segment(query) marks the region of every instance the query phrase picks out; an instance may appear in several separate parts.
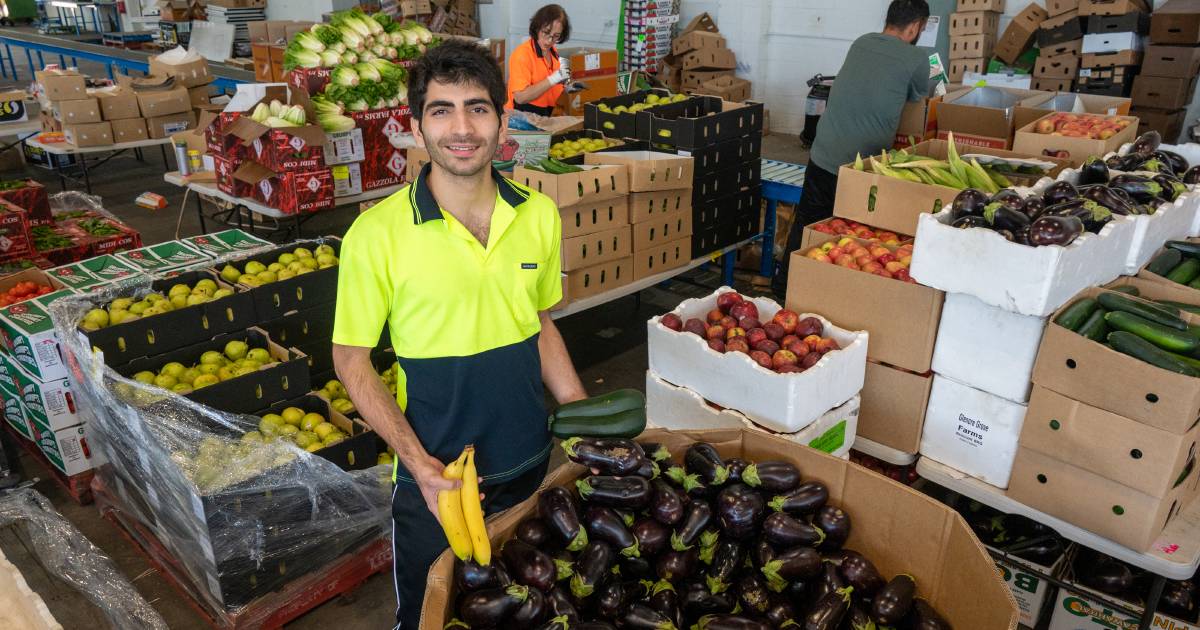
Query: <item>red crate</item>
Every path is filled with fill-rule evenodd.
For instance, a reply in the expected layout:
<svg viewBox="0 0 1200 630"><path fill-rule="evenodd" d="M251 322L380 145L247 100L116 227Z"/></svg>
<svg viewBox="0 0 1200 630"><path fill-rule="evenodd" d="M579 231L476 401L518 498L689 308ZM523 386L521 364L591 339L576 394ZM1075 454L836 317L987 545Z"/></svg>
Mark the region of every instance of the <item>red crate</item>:
<svg viewBox="0 0 1200 630"><path fill-rule="evenodd" d="M362 130L364 152L368 154L392 148L391 138L411 131L411 109L405 105L398 107L347 113L355 121L356 127Z"/></svg>
<svg viewBox="0 0 1200 630"><path fill-rule="evenodd" d="M297 68L288 72L285 79L288 84L296 88L304 90L310 95L320 94L331 80L332 68Z"/></svg>
<svg viewBox="0 0 1200 630"><path fill-rule="evenodd" d="M407 151L402 149L395 149L389 148L381 151L367 153L364 161L360 163L362 186L364 192L399 184L405 181L405 176L407 164Z"/></svg>
<svg viewBox="0 0 1200 630"><path fill-rule="evenodd" d="M30 226L49 225L53 223L53 218L49 204L46 188L35 180L27 179L22 187L0 190L0 199L9 202L24 212Z"/></svg>
<svg viewBox="0 0 1200 630"><path fill-rule="evenodd" d="M7 201L0 199L0 261L30 257L33 253L32 242L29 232L29 226L26 213L20 208Z"/></svg>
<svg viewBox="0 0 1200 630"><path fill-rule="evenodd" d="M325 166L324 159L323 144L310 141L299 135L294 135L285 130L272 129L249 143L245 150L245 159L250 159L276 172L308 170L315 170Z"/></svg>
<svg viewBox="0 0 1200 630"><path fill-rule="evenodd" d="M213 156L216 175L216 181L218 189L227 194L241 198L253 198L253 185L236 179L232 176L241 165L241 160L237 158L232 159L218 156Z"/></svg>
<svg viewBox="0 0 1200 630"><path fill-rule="evenodd" d="M275 173L254 162L246 162L235 174L235 178L251 184L254 189L254 198L268 206L279 210L285 214L304 214L334 207L334 190L332 172L327 168L305 171Z"/></svg>

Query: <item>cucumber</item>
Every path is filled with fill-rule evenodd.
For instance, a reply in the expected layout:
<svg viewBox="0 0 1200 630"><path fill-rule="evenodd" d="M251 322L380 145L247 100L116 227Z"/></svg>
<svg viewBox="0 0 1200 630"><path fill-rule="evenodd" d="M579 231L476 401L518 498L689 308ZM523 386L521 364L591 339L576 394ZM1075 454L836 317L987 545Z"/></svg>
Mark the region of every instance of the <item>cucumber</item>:
<svg viewBox="0 0 1200 630"><path fill-rule="evenodd" d="M1174 240L1176 241L1168 241L1166 244L1166 248L1181 252L1184 255L1194 257L1200 257L1200 243L1194 242Z"/></svg>
<svg viewBox="0 0 1200 630"><path fill-rule="evenodd" d="M549 420L550 429L553 435L563 439L575 437L633 438L644 430L646 422L645 397L640 391L632 389L621 389L609 393L562 405L551 414Z"/></svg>
<svg viewBox="0 0 1200 630"><path fill-rule="evenodd" d="M1145 270L1160 276L1164 276L1181 263L1184 256L1180 251L1173 249L1168 249L1157 256L1145 267Z"/></svg>
<svg viewBox="0 0 1200 630"><path fill-rule="evenodd" d="M1200 359L1175 353L1167 352L1168 355L1200 371Z"/></svg>
<svg viewBox="0 0 1200 630"><path fill-rule="evenodd" d="M1190 283L1200 276L1200 260L1189 257L1182 262L1167 274L1165 278L1173 282L1186 285Z"/></svg>
<svg viewBox="0 0 1200 630"><path fill-rule="evenodd" d="M1108 343L1114 350L1133 357L1160 368L1173 372L1193 377L1200 376L1200 371L1188 364L1175 358L1172 354L1160 349L1156 346L1136 335L1123 331L1114 331L1107 336Z"/></svg>
<svg viewBox="0 0 1200 630"><path fill-rule="evenodd" d="M1188 287L1191 288L1200 290L1200 276L1199 276L1187 284Z"/></svg>
<svg viewBox="0 0 1200 630"><path fill-rule="evenodd" d="M1140 296L1140 291L1137 287L1130 285L1125 285L1117 287L1109 288L1108 290L1117 292L1129 295L1136 297Z"/></svg>
<svg viewBox="0 0 1200 630"><path fill-rule="evenodd" d="M1185 331L1179 331L1127 312L1121 311L1114 311L1105 315L1105 321L1112 329L1132 333L1144 339L1165 350L1182 353L1190 353L1200 347L1200 339Z"/></svg>
<svg viewBox="0 0 1200 630"><path fill-rule="evenodd" d="M1168 327L1183 331L1187 329L1186 323L1180 318L1180 314L1178 310L1152 303L1133 299L1124 295L1109 292L1100 294L1097 298L1101 306L1110 311L1117 310L1131 313Z"/></svg>
<svg viewBox="0 0 1200 630"><path fill-rule="evenodd" d="M1157 300L1156 303L1169 308L1176 308L1189 313L1200 314L1200 305L1193 305L1175 301L1163 300Z"/></svg>
<svg viewBox="0 0 1200 630"><path fill-rule="evenodd" d="M1078 332L1080 328L1099 307L1099 303L1093 298L1082 298L1063 310L1061 314L1054 320L1056 324L1073 331Z"/></svg>
<svg viewBox="0 0 1200 630"><path fill-rule="evenodd" d="M1105 318L1106 311L1099 308L1091 314L1087 320L1077 331L1081 335L1093 341L1101 341L1105 338L1109 331Z"/></svg>

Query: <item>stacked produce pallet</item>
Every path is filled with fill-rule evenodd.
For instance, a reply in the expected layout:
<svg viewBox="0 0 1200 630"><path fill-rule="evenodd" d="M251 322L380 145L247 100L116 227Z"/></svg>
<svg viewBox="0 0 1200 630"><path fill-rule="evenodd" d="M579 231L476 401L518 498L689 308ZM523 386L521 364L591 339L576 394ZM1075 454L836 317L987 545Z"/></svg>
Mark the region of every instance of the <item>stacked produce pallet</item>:
<svg viewBox="0 0 1200 630"><path fill-rule="evenodd" d="M651 73L658 72L660 64L671 52L672 29L679 20L681 0L624 0L622 11L624 16L623 31L623 70L633 70ZM707 13L700 16L707 19Z"/></svg>
<svg viewBox="0 0 1200 630"><path fill-rule="evenodd" d="M1132 94L1135 113L1141 121L1143 133L1152 129L1159 132L1167 143L1178 140L1186 122L1187 108L1192 101L1197 76L1200 72L1200 29L1196 26L1200 16L1200 9L1189 3L1172 0L1161 5L1150 18L1149 44L1145 49L1142 73L1134 81Z"/></svg>
<svg viewBox="0 0 1200 630"><path fill-rule="evenodd" d="M726 101L741 102L748 100L751 95L751 82L735 76L737 62L735 53L727 47L727 41L720 33L709 15L705 13L693 19L672 42L670 56L663 59L661 65L661 77L670 89L695 94L705 94L719 97Z"/></svg>
<svg viewBox="0 0 1200 630"><path fill-rule="evenodd" d="M1143 2L1129 2L1102 4L1082 2L1077 12L1084 23L1084 33L1081 51L1083 55L1080 65L1078 84L1078 92L1111 96L1130 96L1142 59L1142 39L1148 31L1150 22L1149 7Z"/></svg>
<svg viewBox="0 0 1200 630"><path fill-rule="evenodd" d="M1053 92L1071 92L1080 67L1080 59L1084 43L1084 22L1077 1L1058 1L1050 0L1046 2L1048 17L1039 24L1036 38L1039 54L1033 72L1032 89Z"/></svg>
<svg viewBox="0 0 1200 630"><path fill-rule="evenodd" d="M995 57L1009 66L1015 66L1022 60L1035 41L1040 25L1050 17L1047 11L1039 4L1034 2L1025 7L1019 14L1012 19L1001 35L995 47ZM1065 6L1065 11L1074 8L1074 0L1064 0L1061 4Z"/></svg>
<svg viewBox="0 0 1200 630"><path fill-rule="evenodd" d="M1004 12L1005 0L958 0L957 11L950 16L950 28L949 65L947 69L947 76L952 83L961 83L966 72L983 73L995 48L1000 16Z"/></svg>

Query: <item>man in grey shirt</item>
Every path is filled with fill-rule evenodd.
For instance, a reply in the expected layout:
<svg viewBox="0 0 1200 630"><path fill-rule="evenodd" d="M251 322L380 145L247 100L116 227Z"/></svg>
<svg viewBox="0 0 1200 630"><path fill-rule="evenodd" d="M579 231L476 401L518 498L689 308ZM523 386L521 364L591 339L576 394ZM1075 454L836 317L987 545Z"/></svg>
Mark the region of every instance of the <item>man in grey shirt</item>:
<svg viewBox="0 0 1200 630"><path fill-rule="evenodd" d="M788 262L792 252L799 248L804 226L832 216L839 167L855 160L856 153L866 156L892 147L904 103L927 97L929 88L929 56L914 45L930 15L926 0L894 0L889 4L884 32L864 34L853 43L834 82L825 112L819 122L806 173L804 190L789 232L781 270L773 279L773 292L782 297L786 291Z"/></svg>

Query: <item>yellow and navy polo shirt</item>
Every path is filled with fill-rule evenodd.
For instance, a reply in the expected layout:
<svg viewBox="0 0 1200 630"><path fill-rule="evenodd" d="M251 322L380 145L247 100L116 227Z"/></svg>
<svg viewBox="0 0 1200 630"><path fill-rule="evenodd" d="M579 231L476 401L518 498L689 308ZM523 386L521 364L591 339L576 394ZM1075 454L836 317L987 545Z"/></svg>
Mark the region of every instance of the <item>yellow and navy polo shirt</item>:
<svg viewBox="0 0 1200 630"><path fill-rule="evenodd" d="M427 452L446 463L454 460L466 444L475 444L477 466L486 483L499 483L513 478L549 456L550 443L538 348L539 314L561 300L560 260L561 218L551 198L504 178L493 170L497 194L486 247L435 200L427 181L431 167L427 163L415 182L358 216L342 241L333 343L350 346L375 347L386 324L398 360L397 401ZM412 481L397 461L397 480Z"/></svg>

